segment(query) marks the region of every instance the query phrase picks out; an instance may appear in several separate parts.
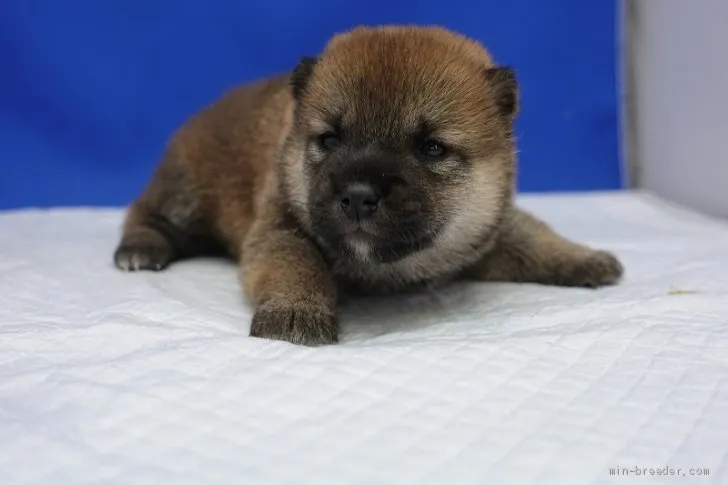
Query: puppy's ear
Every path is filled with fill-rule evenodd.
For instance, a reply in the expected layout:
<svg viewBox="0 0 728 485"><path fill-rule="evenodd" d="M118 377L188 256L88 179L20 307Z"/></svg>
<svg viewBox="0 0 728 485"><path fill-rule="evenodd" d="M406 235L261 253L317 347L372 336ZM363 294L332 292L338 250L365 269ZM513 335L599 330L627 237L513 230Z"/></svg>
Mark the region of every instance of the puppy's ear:
<svg viewBox="0 0 728 485"><path fill-rule="evenodd" d="M485 74L486 80L489 84L499 110L501 114L507 117L514 117L518 112L518 84L514 69L510 67L495 67L486 69Z"/></svg>
<svg viewBox="0 0 728 485"><path fill-rule="evenodd" d="M294 69L290 78L290 83L294 99L299 100L303 93L307 85L309 79L314 69L318 59L314 57L303 57Z"/></svg>

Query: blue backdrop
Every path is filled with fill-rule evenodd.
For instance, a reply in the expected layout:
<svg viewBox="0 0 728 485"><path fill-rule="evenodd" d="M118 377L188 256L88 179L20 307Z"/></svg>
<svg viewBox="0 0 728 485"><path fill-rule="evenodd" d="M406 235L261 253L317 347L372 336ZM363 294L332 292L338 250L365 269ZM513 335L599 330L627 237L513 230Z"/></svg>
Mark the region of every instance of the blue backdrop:
<svg viewBox="0 0 728 485"><path fill-rule="evenodd" d="M528 191L613 189L620 187L615 62L615 2L607 0L448 0L281 0L250 2L243 0L128 0L115 2L95 0L1 0L0 5L0 208L60 205L118 205L128 203L146 182L168 136L184 119L233 84L290 69L301 56L316 53L332 33L363 23L436 23L462 32L485 42L499 62L514 65L518 72L522 90L522 113L518 125L521 155L519 189Z"/></svg>

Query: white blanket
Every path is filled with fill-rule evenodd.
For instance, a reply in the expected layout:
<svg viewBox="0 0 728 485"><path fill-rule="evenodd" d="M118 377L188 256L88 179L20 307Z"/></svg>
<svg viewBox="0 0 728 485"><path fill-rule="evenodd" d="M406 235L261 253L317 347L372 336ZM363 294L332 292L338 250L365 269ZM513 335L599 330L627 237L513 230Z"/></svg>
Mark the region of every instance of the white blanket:
<svg viewBox="0 0 728 485"><path fill-rule="evenodd" d="M0 214L0 485L140 485L211 484L462 485L648 483L728 484L728 224L709 220L641 194L522 196L521 205L546 219L567 236L616 252L626 266L626 279L617 287L594 290L503 284L457 284L440 293L380 300L362 300L344 310L340 345L313 349L247 337L251 312L241 297L233 265L221 261L201 260L178 263L165 272L125 274L114 269L111 263L122 214L117 209L30 211Z"/></svg>

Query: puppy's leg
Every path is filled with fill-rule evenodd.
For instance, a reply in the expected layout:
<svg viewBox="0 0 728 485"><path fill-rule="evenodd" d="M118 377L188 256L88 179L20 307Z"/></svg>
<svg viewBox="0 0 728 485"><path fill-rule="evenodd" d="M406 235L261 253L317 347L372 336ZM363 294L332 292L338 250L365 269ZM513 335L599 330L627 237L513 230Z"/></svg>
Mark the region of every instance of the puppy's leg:
<svg viewBox="0 0 728 485"><path fill-rule="evenodd" d="M623 267L617 258L609 252L593 249L569 240L558 234L546 224L528 213L514 209L507 221L496 245L483 259L467 271L467 276L483 281L498 281L536 283L560 286L589 287L594 288L617 283L623 275Z"/></svg>
<svg viewBox="0 0 728 485"><path fill-rule="evenodd" d="M144 193L130 206L124 224L122 238L114 253L114 263L120 269L127 271L149 270L160 271L176 260L205 252L212 247L211 239L206 234L198 209L198 201L183 165L180 161L169 155L160 164Z"/></svg>
<svg viewBox="0 0 728 485"><path fill-rule="evenodd" d="M254 314L251 325L250 336L287 341L292 343L315 346L337 342L338 326L336 310L336 289L332 274L316 246L293 228L267 223L260 219L251 229L242 250L241 279L245 292L254 303Z"/></svg>

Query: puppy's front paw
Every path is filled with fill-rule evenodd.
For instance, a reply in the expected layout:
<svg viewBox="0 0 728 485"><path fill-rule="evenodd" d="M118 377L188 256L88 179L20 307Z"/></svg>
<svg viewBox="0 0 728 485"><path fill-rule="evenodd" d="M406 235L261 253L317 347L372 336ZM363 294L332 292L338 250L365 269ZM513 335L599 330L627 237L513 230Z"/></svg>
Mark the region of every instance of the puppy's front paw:
<svg viewBox="0 0 728 485"><path fill-rule="evenodd" d="M172 259L173 255L173 251L170 245L164 241L147 241L145 242L129 244L123 243L117 248L114 254L114 262L116 267L124 271L139 271L144 270L159 271L168 266Z"/></svg>
<svg viewBox="0 0 728 485"><path fill-rule="evenodd" d="M332 344L338 342L338 323L336 315L324 306L311 303L292 302L271 300L257 308L252 320L250 336L270 339L287 341L295 344L313 346Z"/></svg>
<svg viewBox="0 0 728 485"><path fill-rule="evenodd" d="M594 288L616 284L621 278L624 272L623 267L619 260L612 254L606 251L593 250L587 253L582 257L576 258L559 271L561 277L560 278L559 284L566 286L574 286Z"/></svg>

